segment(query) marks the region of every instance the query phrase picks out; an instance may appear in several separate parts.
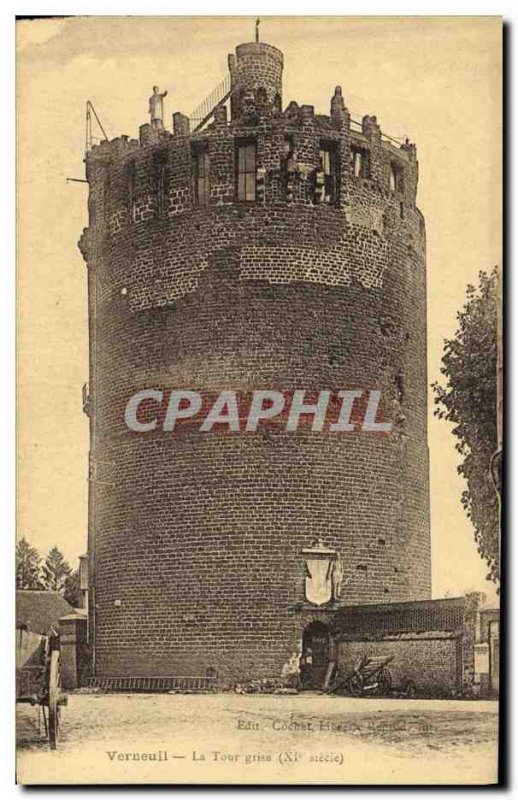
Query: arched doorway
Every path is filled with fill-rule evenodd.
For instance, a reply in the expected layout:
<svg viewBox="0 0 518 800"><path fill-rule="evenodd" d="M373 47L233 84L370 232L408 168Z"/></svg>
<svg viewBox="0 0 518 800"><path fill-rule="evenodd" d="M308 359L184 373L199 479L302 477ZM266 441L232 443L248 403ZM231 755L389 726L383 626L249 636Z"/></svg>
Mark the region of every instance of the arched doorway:
<svg viewBox="0 0 518 800"><path fill-rule="evenodd" d="M324 623L317 621L313 621L304 630L302 642L301 669L301 679L302 687L306 689L321 689L325 679L330 657L330 637L328 628Z"/></svg>

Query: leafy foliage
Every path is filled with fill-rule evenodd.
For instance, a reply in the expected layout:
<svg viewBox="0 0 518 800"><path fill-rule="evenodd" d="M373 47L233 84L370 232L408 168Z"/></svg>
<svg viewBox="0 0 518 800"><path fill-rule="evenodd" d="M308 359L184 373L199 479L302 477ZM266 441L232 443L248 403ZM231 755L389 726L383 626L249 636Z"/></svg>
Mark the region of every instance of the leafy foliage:
<svg viewBox="0 0 518 800"><path fill-rule="evenodd" d="M35 590L43 588L41 581L41 557L37 549L31 546L24 536L17 542L16 553L16 589Z"/></svg>
<svg viewBox="0 0 518 800"><path fill-rule="evenodd" d="M64 591L66 580L70 575L72 571L70 566L62 554L57 547L53 547L48 554L42 569L42 579L44 588L48 590L62 592Z"/></svg>
<svg viewBox="0 0 518 800"><path fill-rule="evenodd" d="M496 267L489 275L482 270L479 274L479 287L468 285L466 304L457 315L458 329L453 339L445 340L441 371L445 379L442 384L433 383L437 417L454 424L452 432L457 439L456 448L464 459L457 469L467 483L460 500L472 524L478 551L489 567L488 579L498 582L500 577L499 560L499 518L498 499L490 473L491 459L497 447L496 404L497 315L498 294Z"/></svg>
<svg viewBox="0 0 518 800"><path fill-rule="evenodd" d="M67 602L75 608L79 608L81 604L80 574L79 570L75 570L65 579L64 590L64 597Z"/></svg>

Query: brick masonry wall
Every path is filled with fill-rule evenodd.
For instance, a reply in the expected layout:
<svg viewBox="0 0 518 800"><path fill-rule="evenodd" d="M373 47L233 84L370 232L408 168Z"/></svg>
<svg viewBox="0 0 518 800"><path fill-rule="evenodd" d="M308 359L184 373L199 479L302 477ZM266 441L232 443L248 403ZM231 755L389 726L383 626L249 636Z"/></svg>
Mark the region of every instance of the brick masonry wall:
<svg viewBox="0 0 518 800"><path fill-rule="evenodd" d="M387 666L392 679L393 688L404 689L406 682L411 680L415 683L418 694L422 696L455 696L461 689L460 677L462 673L461 654L458 638L450 635L441 636L434 632L381 641L355 641L341 642L338 646L338 666L345 673L352 671L356 658L361 655L374 656L393 656L393 660Z"/></svg>
<svg viewBox="0 0 518 800"><path fill-rule="evenodd" d="M90 338L91 474L91 615L97 675L203 674L212 665L227 679L276 674L300 640L304 576L303 550L318 536L341 553L344 564L344 602L356 603L427 598L430 593L428 458L426 435L426 312L423 220L415 205L417 163L410 145L398 149L380 140L379 128L366 123L364 132L352 134L347 111L335 93L330 117L315 116L311 107L291 104L283 115L271 105L262 113L248 105L228 124L222 121L195 135L146 132L141 143L121 138L95 148L87 157L90 224L80 243L89 268ZM124 407L135 389L155 386L210 390L273 388L381 388L386 412L395 422L392 435L361 434L340 436L303 432L229 436L200 433L131 435L123 422ZM236 204L234 142L244 136L257 138L258 166L266 169L264 203ZM340 151L341 185L338 205L316 205L313 180L321 139L336 141ZM193 199L191 150L192 144L209 146L212 201L207 208L196 207ZM354 178L349 167L351 138L371 149L372 178ZM289 200L283 142L293 136L299 159ZM405 174L401 193L389 191L389 169L395 159ZM165 165L164 202L157 195L157 168Z"/></svg>

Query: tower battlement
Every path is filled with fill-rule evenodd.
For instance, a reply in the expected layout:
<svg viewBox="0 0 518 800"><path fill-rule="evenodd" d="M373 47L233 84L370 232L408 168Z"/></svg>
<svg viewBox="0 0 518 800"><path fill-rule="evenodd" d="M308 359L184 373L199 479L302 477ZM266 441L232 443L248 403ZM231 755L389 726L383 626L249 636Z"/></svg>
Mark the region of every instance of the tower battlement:
<svg viewBox="0 0 518 800"><path fill-rule="evenodd" d="M119 250L111 271L104 276L101 302L123 286L128 290L130 308L165 304L197 286L211 252L228 242L243 246L240 277L254 277L277 283L295 279L341 286L356 278L365 286L380 286L391 239L403 239L413 254L416 269L422 269L425 243L423 218L415 205L418 174L415 146L407 142L398 146L384 138L375 116L367 116L355 128L338 85L331 98L329 115L315 114L313 106L290 102L283 112L279 105L283 59L281 51L262 42L240 45L230 58L231 90L229 119L225 104L215 110L212 121L201 130L191 132L188 118L177 111L173 116L173 133L147 124L141 126L139 142L124 136L100 144L87 153L86 171L90 186L90 220L103 242ZM170 242L160 281L139 264ZM318 249L313 255L306 251L311 245ZM135 257L143 247L142 259ZM90 234L83 242L95 240Z"/></svg>
<svg viewBox="0 0 518 800"><path fill-rule="evenodd" d="M117 161L130 159L137 168L150 160L150 151L156 154L154 160L163 160L166 170L162 189L172 191L183 189L184 204L168 210L173 214L196 206L196 159L190 157L203 150L206 156L208 195L203 205L223 205L241 201L236 192L238 166L235 150L230 144L250 139L255 147L254 172L261 184L260 195L253 200L262 203L298 203L315 206L324 203L343 208L350 203L358 186L367 187L387 197L393 195L409 209L415 206L418 170L415 146L407 141L397 145L383 135L375 116L365 115L360 123L354 123L344 103L340 86L336 88L331 100L329 115L315 114L313 106L290 102L283 112L277 104L281 97L276 80L255 85L263 76L254 69L252 78L235 67L232 71L231 115L228 119L226 105L215 110L213 121L203 130L191 132L189 118L178 112L173 113L173 133L164 129L155 130L148 124L141 125L139 141L122 136L109 142L103 141L86 154L87 175L91 183L111 177L116 181ZM334 196L329 199L319 186L319 174L327 168L336 184ZM329 153L330 165L322 164L322 152ZM106 167L113 167L113 176L106 175ZM259 47L252 43L242 47Z"/></svg>

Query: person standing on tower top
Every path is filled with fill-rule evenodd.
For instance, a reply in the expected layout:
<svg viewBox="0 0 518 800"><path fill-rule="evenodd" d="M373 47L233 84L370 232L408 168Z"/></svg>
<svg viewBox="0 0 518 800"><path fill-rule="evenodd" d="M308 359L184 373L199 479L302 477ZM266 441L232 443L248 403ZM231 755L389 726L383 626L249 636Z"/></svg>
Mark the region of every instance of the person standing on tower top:
<svg viewBox="0 0 518 800"><path fill-rule="evenodd" d="M153 129L163 129L163 98L167 95L167 91L160 93L158 86L153 86L153 94L149 99L149 112L151 119L151 125Z"/></svg>

